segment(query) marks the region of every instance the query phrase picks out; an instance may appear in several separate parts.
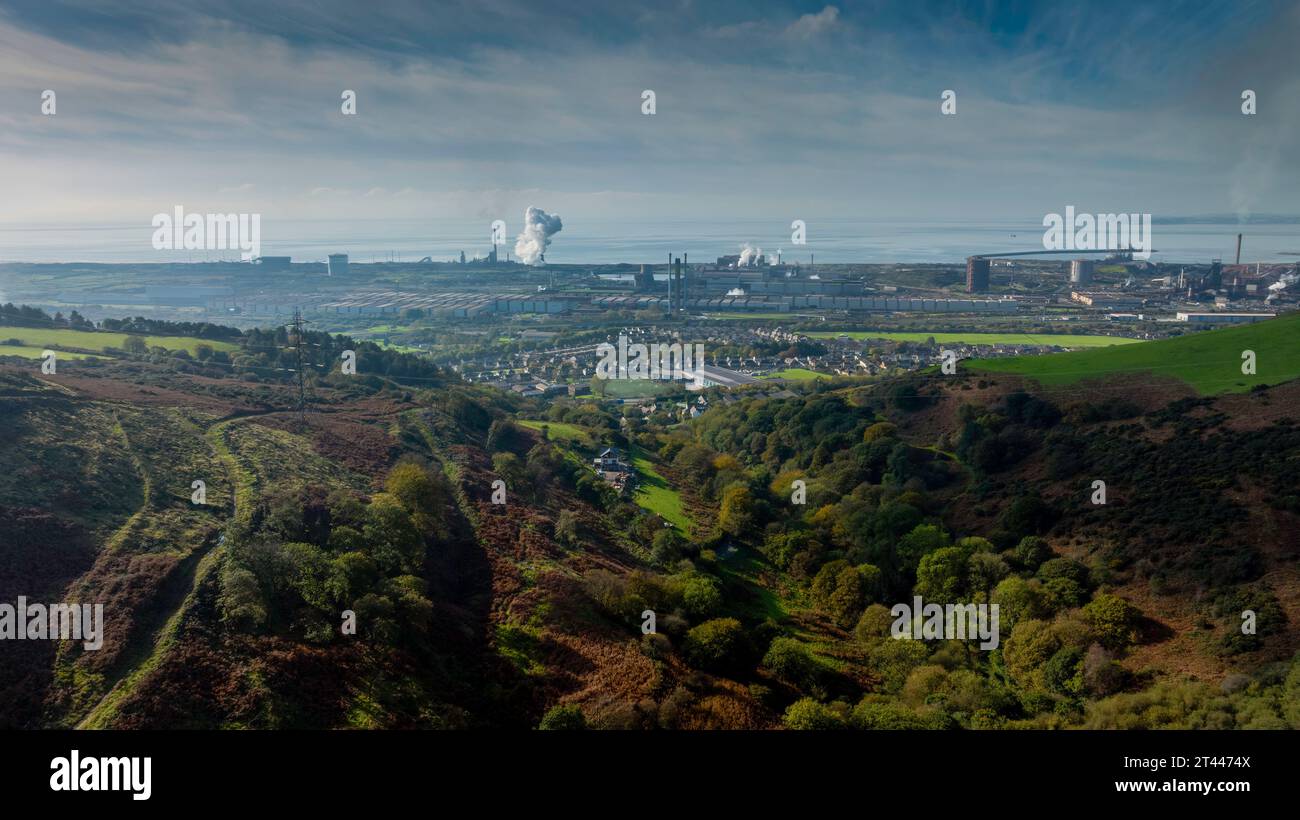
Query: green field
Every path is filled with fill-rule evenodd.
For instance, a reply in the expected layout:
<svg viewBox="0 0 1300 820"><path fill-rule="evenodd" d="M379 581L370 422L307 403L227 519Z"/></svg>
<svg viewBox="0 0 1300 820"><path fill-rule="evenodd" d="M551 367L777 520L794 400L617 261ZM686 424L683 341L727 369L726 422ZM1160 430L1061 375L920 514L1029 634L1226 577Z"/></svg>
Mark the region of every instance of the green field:
<svg viewBox="0 0 1300 820"><path fill-rule="evenodd" d="M650 459L639 448L632 448L631 461L639 479L633 494L633 501L642 508L659 515L676 526L684 533L689 533L691 523L682 506L681 497L655 469ZM598 445L589 430L577 425L537 420L520 420L519 425L539 431L543 426L548 426L550 440L571 447L593 447ZM590 460L582 457L580 453L574 453L580 463L590 466Z"/></svg>
<svg viewBox="0 0 1300 820"><path fill-rule="evenodd" d="M675 390L680 391L680 385L667 381L648 379L621 379L610 379L605 382L605 392L607 398L648 398L671 392Z"/></svg>
<svg viewBox="0 0 1300 820"><path fill-rule="evenodd" d="M915 332L859 331L836 332L832 331L819 331L806 334L814 338L836 338L842 336L857 340L879 339L904 342L925 342L932 338L937 343L947 343L962 342L974 345L1016 344L1055 345L1066 347L1100 347L1132 344L1142 341L1125 337L1098 335L1001 333L955 332Z"/></svg>
<svg viewBox="0 0 1300 820"><path fill-rule="evenodd" d="M822 378L831 378L831 375L802 368L792 368L777 371L761 377L765 379L784 379L794 381L807 381Z"/></svg>
<svg viewBox="0 0 1300 820"><path fill-rule="evenodd" d="M0 356L14 356L31 359L41 359L44 347L31 347L0 344ZM56 359L79 359L106 358L106 357L93 354L75 353L59 351ZM12 337L4 335L6 339Z"/></svg>
<svg viewBox="0 0 1300 820"><path fill-rule="evenodd" d="M60 346L98 351L109 347L122 348L128 334L120 333L76 330L64 328L36 328L0 326L0 342L18 338L25 346L40 347ZM185 350L193 355L199 345L207 345L214 350L234 351L238 346L228 342L178 336L143 336L147 345L161 347L171 350Z"/></svg>
<svg viewBox="0 0 1300 820"><path fill-rule="evenodd" d="M1294 312L1275 319L1250 325L1189 333L1183 336L1136 345L1047 355L964 361L961 366L969 371L1016 374L1032 378L1045 385L1071 384L1084 379L1120 374L1144 372L1175 377L1187 383L1204 395L1226 392L1241 392L1259 384L1276 384L1300 376L1300 312ZM1256 374L1242 374L1242 352L1251 349L1256 355Z"/></svg>
<svg viewBox="0 0 1300 820"><path fill-rule="evenodd" d="M547 427L549 440L566 444L588 445L591 440L590 434L582 427L567 423L538 420L520 420L519 424L530 429L541 431L543 427Z"/></svg>
<svg viewBox="0 0 1300 820"><path fill-rule="evenodd" d="M655 470L651 461L638 448L632 450L632 464L641 477L634 492L634 500L641 507L660 516L673 524L684 533L689 533L691 523L682 506L680 493L672 488L664 478Z"/></svg>

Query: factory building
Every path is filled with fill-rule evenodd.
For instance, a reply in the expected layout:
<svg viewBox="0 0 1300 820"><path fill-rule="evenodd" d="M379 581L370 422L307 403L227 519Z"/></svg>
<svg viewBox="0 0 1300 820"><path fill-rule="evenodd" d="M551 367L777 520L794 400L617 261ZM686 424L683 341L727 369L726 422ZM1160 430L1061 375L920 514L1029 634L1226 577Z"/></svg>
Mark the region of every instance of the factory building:
<svg viewBox="0 0 1300 820"><path fill-rule="evenodd" d="M966 283L967 291L971 293L980 293L989 291L990 271L990 259L983 257L968 257Z"/></svg>
<svg viewBox="0 0 1300 820"><path fill-rule="evenodd" d="M687 299L685 305L686 310L709 312L784 312L804 310L865 311L932 313L1013 313L1019 311L1019 303L1012 300L936 299L885 297L794 296L786 297L758 297L747 295ZM667 309L670 300L649 296L618 295L592 297L591 305L601 309L643 310L650 309Z"/></svg>
<svg viewBox="0 0 1300 820"><path fill-rule="evenodd" d="M327 256L328 264L328 275L332 277L335 276L347 276L349 268L349 258L347 254L331 254Z"/></svg>
<svg viewBox="0 0 1300 820"><path fill-rule="evenodd" d="M1218 312L1199 313L1195 312L1177 312L1176 317L1177 321L1193 324L1232 324L1249 323L1274 318L1275 314L1269 313L1240 313Z"/></svg>
<svg viewBox="0 0 1300 820"><path fill-rule="evenodd" d="M715 366L699 365L693 371L694 382L688 388L696 391L714 387L732 388L759 383L760 380L752 376L736 371Z"/></svg>
<svg viewBox="0 0 1300 820"><path fill-rule="evenodd" d="M1092 260L1082 259L1076 259L1071 261L1070 266L1070 283L1077 285L1084 285L1088 284L1092 281L1096 263Z"/></svg>
<svg viewBox="0 0 1300 820"><path fill-rule="evenodd" d="M1126 295L1117 292L1101 291L1097 292L1081 291L1072 291L1071 296L1072 301L1095 308L1113 311L1122 311L1135 309L1143 306L1143 299L1139 297Z"/></svg>

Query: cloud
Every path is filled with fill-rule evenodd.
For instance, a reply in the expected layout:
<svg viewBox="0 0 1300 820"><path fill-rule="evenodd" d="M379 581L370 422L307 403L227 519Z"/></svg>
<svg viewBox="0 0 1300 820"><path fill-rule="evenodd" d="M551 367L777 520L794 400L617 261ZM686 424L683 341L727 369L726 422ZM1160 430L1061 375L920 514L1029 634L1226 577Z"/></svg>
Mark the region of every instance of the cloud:
<svg viewBox="0 0 1300 820"><path fill-rule="evenodd" d="M1212 9L1170 20L1168 35L1141 48L1110 47L1149 29L1152 12L1097 16L1048 4L1019 17L999 7L968 14L956 6L825 7L814 13L773 1L762 18L737 24L730 4L621 3L565 17L579 0L556 0L557 6L495 0L376 8L365 20L339 24L334 0L270 13L248 3L210 1L158 16L152 2L124 0L118 26L93 29L92 21L118 19L56 12L39 19L0 14L0 159L9 196L0 201L0 222L157 212L176 202L206 212L232 208L285 216L514 218L534 201L576 220L761 216L1040 214L1072 203L1095 211L1227 211L1235 203L1260 211L1300 211L1296 188L1264 182L1298 152L1293 85L1260 86L1261 114L1250 125L1230 116L1242 86L1232 72L1257 52L1270 26L1256 6L1226 18ZM1210 85L1188 66L1211 65L1241 87L1189 100L1184 84ZM59 115L42 118L33 88L59 91ZM1248 80L1289 76L1281 54ZM959 92L958 116L939 115L939 92ZM356 90L358 115L345 118L339 110L341 89ZM653 117L640 114L640 91L656 90L658 107Z"/></svg>
<svg viewBox="0 0 1300 820"><path fill-rule="evenodd" d="M787 27L786 34L796 37L806 39L817 36L834 28L839 20L839 9L828 5L815 14L805 14Z"/></svg>

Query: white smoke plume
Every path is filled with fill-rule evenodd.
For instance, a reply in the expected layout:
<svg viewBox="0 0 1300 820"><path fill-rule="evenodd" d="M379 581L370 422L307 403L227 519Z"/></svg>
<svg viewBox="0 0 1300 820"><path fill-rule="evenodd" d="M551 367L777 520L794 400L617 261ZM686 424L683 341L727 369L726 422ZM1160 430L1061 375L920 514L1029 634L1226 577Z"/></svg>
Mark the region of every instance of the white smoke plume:
<svg viewBox="0 0 1300 820"><path fill-rule="evenodd" d="M1269 291L1274 291L1279 292L1286 289L1300 281L1300 275L1285 274L1280 277L1278 281L1272 284L1268 288Z"/></svg>
<svg viewBox="0 0 1300 820"><path fill-rule="evenodd" d="M740 257L738 263L738 267L746 267L757 263L758 258L762 255L762 248L756 248L748 243L744 243L741 247Z"/></svg>
<svg viewBox="0 0 1300 820"><path fill-rule="evenodd" d="M529 206L525 213L523 230L516 239L515 252L518 259L527 265L535 265L544 262L544 254L551 241L550 237L562 230L562 223L559 215L548 214L539 208Z"/></svg>

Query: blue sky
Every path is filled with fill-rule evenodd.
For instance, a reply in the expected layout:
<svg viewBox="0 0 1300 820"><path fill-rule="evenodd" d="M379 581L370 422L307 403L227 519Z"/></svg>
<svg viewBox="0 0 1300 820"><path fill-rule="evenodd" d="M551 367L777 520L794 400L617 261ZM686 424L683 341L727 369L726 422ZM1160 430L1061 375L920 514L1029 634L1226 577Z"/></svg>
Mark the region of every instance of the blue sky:
<svg viewBox="0 0 1300 820"><path fill-rule="evenodd" d="M0 6L0 161L9 195L0 199L0 222L132 222L181 204L193 212L250 211L281 218L511 218L532 203L574 219L847 218L1034 218L1072 206L1091 212L1149 212L1155 215L1300 213L1295 160L1300 154L1300 73L1293 55L1300 30L1300 7L1293 3L1001 3L577 2L220 2L40 2ZM338 109L344 88L358 92L358 116L345 118ZM1258 115L1240 114L1242 89L1258 93ZM57 92L57 115L40 116L40 93ZM939 114L944 89L957 92L957 116ZM658 95L655 116L640 113L643 88Z"/></svg>

